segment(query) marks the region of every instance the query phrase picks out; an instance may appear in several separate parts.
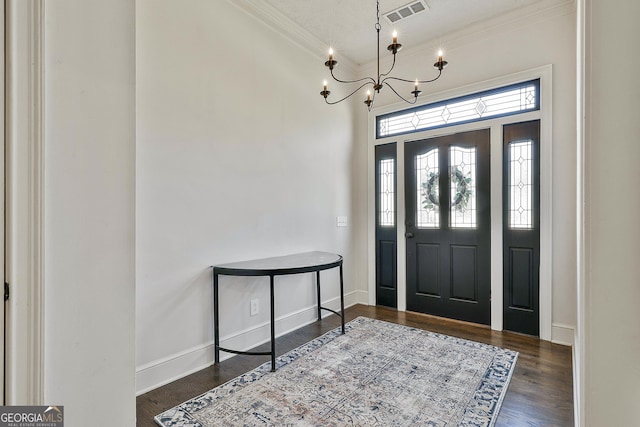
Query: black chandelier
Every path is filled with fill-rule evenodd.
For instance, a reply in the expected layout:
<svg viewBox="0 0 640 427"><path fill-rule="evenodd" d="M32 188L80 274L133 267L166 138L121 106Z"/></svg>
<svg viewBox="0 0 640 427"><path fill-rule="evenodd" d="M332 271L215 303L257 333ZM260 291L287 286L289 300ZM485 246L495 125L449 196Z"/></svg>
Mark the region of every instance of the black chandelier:
<svg viewBox="0 0 640 427"><path fill-rule="evenodd" d="M438 70L438 74L435 78L428 80L411 80L390 76L396 64L396 54L401 50L402 46L398 41L397 34L395 30L392 35L392 42L387 48L393 55L393 62L390 69L385 73L380 73L380 32L381 28L380 21L380 2L377 0L377 21L375 27L377 34L377 78L371 77L366 77L356 80L341 80L334 75L334 69L338 62L334 58L334 53L332 48L329 49L329 59L325 62L325 66L329 68L332 77L336 82L350 84L364 82L352 92L343 98L333 102L328 100L330 93L326 81L323 82L323 89L320 93L328 104L333 105L343 101L351 97L361 89L367 86L372 86L367 92L367 98L364 102L370 112L376 96L385 85L402 100L410 104L415 104L421 92L418 88L419 84L432 82L438 79L442 74L442 70L447 66L448 62L443 60L443 55L442 51L438 51L438 60L434 63L434 67ZM406 98L399 94L390 84L389 80L411 83L414 83L414 90L410 92L413 96L412 100Z"/></svg>

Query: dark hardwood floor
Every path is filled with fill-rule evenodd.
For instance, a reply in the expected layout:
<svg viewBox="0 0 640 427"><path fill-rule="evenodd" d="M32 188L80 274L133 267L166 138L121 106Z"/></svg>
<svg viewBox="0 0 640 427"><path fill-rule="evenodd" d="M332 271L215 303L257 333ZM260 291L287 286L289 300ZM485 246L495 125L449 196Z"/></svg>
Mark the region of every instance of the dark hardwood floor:
<svg viewBox="0 0 640 427"><path fill-rule="evenodd" d="M359 316L369 317L428 330L435 332L472 340L514 350L520 353L514 373L495 426L542 426L565 427L573 426L572 368L571 348L508 332L496 332L485 327L414 313L397 311L380 307L357 305L346 309L346 319L351 320ZM217 367L213 366L137 397L137 427L157 426L152 418L161 412L200 394L252 369L269 360L269 356L236 356L223 362ZM322 320L297 330L277 339L277 354L284 353L338 326L340 319L336 316L330 316ZM269 351L266 344L264 350Z"/></svg>

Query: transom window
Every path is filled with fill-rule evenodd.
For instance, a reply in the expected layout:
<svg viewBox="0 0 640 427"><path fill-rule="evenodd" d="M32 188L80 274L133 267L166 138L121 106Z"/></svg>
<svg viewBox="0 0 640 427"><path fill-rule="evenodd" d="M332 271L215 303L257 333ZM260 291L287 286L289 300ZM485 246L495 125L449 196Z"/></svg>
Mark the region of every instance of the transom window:
<svg viewBox="0 0 640 427"><path fill-rule="evenodd" d="M540 109L540 80L534 80L520 83L427 105L379 116L376 119L376 138L382 138L435 128L443 127L521 113Z"/></svg>

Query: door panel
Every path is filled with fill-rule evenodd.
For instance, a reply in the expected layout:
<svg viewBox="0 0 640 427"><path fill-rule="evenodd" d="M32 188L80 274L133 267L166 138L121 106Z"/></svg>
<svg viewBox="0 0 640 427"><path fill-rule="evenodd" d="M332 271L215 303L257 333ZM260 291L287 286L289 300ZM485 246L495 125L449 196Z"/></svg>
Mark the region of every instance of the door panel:
<svg viewBox="0 0 640 427"><path fill-rule="evenodd" d="M439 245L418 243L416 246L417 256L417 260L416 267L418 271L416 272L417 284L417 292L426 295L438 297L441 295L441 286L439 278Z"/></svg>
<svg viewBox="0 0 640 427"><path fill-rule="evenodd" d="M522 248L510 248L510 264L509 287L511 296L509 306L515 308L533 310L533 293L534 289L533 280L533 250Z"/></svg>
<svg viewBox="0 0 640 427"><path fill-rule="evenodd" d="M397 235L396 212L396 181L396 143L376 146L375 152L376 218L376 304L396 308L397 304Z"/></svg>
<svg viewBox="0 0 640 427"><path fill-rule="evenodd" d="M379 286L390 289L395 289L396 275L394 261L396 253L396 241L391 241L381 240L379 243L379 247L378 251L380 258L380 275Z"/></svg>
<svg viewBox="0 0 640 427"><path fill-rule="evenodd" d="M504 194L503 198L504 278L504 329L539 336L539 276L540 254L540 229L539 130L539 120L508 125L503 127L504 161L503 180Z"/></svg>
<svg viewBox="0 0 640 427"><path fill-rule="evenodd" d="M451 298L456 299L477 302L477 279L478 275L476 257L476 248L472 246L463 246L451 245Z"/></svg>
<svg viewBox="0 0 640 427"><path fill-rule="evenodd" d="M486 129L407 143L405 147L406 235L407 259L407 309L415 311L485 324L490 323L490 205L489 130Z"/></svg>

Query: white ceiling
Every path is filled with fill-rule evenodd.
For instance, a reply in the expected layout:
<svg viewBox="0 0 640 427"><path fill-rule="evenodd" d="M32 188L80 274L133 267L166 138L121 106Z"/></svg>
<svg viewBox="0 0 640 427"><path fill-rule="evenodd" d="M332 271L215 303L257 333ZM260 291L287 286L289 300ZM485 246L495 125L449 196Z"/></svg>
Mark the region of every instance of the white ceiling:
<svg viewBox="0 0 640 427"><path fill-rule="evenodd" d="M369 63L376 58L376 0L263 0L305 29L315 37L334 48L338 60L342 55L357 64ZM446 44L446 35L463 28L468 25L535 3L541 0L425 0L428 9L392 25L384 17L385 13L416 1L406 0L380 0L381 24L381 50L386 52L386 47L391 41L391 34L394 29L398 32L399 43L406 47L413 47L429 41Z"/></svg>

